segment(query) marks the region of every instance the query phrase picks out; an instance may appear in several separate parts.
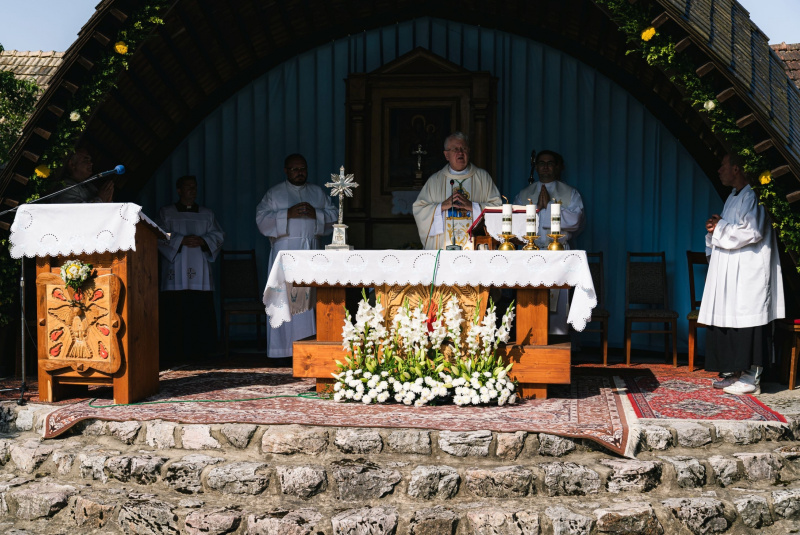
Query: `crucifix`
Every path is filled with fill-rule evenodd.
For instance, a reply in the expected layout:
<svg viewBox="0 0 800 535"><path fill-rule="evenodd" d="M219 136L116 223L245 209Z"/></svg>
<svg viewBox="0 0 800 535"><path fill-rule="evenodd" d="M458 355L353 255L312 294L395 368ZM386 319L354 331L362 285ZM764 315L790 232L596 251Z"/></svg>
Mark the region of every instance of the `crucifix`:
<svg viewBox="0 0 800 535"><path fill-rule="evenodd" d="M423 184L422 177L422 172L421 168L422 158L423 155L427 155L427 151L424 151L421 144L418 144L416 151L412 151L412 155L417 155L417 168L415 172L415 177L413 182L414 188L421 188Z"/></svg>
<svg viewBox="0 0 800 535"><path fill-rule="evenodd" d="M331 174L332 182L326 183L325 186L332 189L330 195L339 197L339 203L338 224L334 224L334 229L332 242L330 245L326 245L326 249L344 249L349 250L353 247L346 244L346 232L347 226L343 224L343 201L345 196L352 197L354 188L358 187L358 183L354 182L354 174L345 175L345 168L341 165L339 175Z"/></svg>

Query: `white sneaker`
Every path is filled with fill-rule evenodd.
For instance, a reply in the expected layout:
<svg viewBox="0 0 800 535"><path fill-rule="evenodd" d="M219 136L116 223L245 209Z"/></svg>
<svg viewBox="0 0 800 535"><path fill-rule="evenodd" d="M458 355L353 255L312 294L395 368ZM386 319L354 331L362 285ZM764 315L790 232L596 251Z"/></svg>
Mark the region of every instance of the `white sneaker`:
<svg viewBox="0 0 800 535"><path fill-rule="evenodd" d="M761 394L760 385L755 385L747 383L740 380L727 387L723 388L723 392L730 394L739 395L757 395Z"/></svg>

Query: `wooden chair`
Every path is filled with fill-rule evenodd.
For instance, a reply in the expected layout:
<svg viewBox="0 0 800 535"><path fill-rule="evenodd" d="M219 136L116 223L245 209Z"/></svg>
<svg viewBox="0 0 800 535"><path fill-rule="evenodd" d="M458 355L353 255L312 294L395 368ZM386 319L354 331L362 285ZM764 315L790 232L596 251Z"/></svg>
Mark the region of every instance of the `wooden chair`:
<svg viewBox="0 0 800 535"><path fill-rule="evenodd" d="M698 327L706 327L705 325L698 323L699 308L702 300L696 297L696 290L695 281L696 277L695 270L695 266L707 266L707 258L704 252L698 252L686 251L689 275L689 281L690 301L691 311L688 313L687 318L689 324L688 335L688 363L690 371L694 371L694 363L696 352L697 331Z"/></svg>
<svg viewBox="0 0 800 535"><path fill-rule="evenodd" d="M667 308L667 286L665 252L652 253L627 253L626 271L625 347L626 365L630 367L631 345L631 337L633 333L663 333L665 341L665 362L669 362L669 334L671 334L673 361L673 366L677 367L677 325L678 313ZM663 330L646 329L634 330L633 323L663 323ZM643 305L648 308L632 308L632 305Z"/></svg>
<svg viewBox="0 0 800 535"><path fill-rule="evenodd" d="M227 251L221 251L221 296L224 326L225 351L226 357L229 353L229 328L231 324L238 325L256 325L257 341L261 341L261 327L266 321L266 312L259 290L255 249L249 250ZM231 321L231 316L241 316L255 316L255 321Z"/></svg>
<svg viewBox="0 0 800 535"><path fill-rule="evenodd" d="M798 358L800 354L800 319L787 318L774 322L778 329L785 333L784 342L782 345L782 352L783 369L785 370L786 362L788 361L789 370L788 371L788 390L794 390L796 386ZM788 359L784 358L787 351L789 355Z"/></svg>
<svg viewBox="0 0 800 535"><path fill-rule="evenodd" d="M603 255L602 251L597 253L587 253L587 257L597 298L597 305L592 311L590 322L596 322L601 324L599 329L585 329L584 332L597 332L601 334L601 342L603 358L603 365L607 367L608 343L608 324L610 315L605 306L604 270Z"/></svg>

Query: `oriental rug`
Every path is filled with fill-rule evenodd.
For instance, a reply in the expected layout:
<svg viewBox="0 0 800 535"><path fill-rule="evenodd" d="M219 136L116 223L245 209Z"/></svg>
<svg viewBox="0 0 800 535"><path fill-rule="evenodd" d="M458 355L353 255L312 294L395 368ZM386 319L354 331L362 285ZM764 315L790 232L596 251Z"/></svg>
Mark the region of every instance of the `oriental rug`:
<svg viewBox="0 0 800 535"><path fill-rule="evenodd" d="M538 432L591 440L618 454L633 456L637 440L631 440L622 406L611 376L574 374L572 384L551 386L548 399L523 401L511 406L497 407L460 407L453 405L415 407L398 404L366 405L358 403L339 403L315 397L313 380L293 378L290 369L223 369L207 367L194 367L161 373L159 394L141 403L128 405L113 405L110 391L96 391L97 398L57 407L46 419L44 438L55 438L83 420L132 421L164 420L182 423L204 424L247 423L265 425L293 424L346 427L411 428L457 431Z"/></svg>
<svg viewBox="0 0 800 535"><path fill-rule="evenodd" d="M755 397L748 395L740 396L728 394L712 387L712 381L717 377L706 373L684 374L660 374L626 375L619 376L629 400L636 417L647 419L661 419L712 421L726 421L775 422L786 423L786 417L765 405Z"/></svg>

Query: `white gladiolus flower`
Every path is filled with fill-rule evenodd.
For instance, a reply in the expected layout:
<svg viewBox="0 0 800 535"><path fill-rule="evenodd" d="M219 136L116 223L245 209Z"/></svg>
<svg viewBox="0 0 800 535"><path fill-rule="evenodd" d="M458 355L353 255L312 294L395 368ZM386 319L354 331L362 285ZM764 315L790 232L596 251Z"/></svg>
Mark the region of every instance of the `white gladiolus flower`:
<svg viewBox="0 0 800 535"><path fill-rule="evenodd" d="M480 397L476 395L473 395L470 400L472 404L477 405L480 403Z"/></svg>
<svg viewBox="0 0 800 535"><path fill-rule="evenodd" d="M362 399L363 395L362 393L357 391L353 396L353 399L357 401L359 401Z"/></svg>
<svg viewBox="0 0 800 535"><path fill-rule="evenodd" d="M334 391L337 392L342 389L342 383L337 382L337 383L334 384Z"/></svg>
<svg viewBox="0 0 800 535"><path fill-rule="evenodd" d="M360 394L363 394L364 390L364 386L363 383L359 382L355 387L356 392Z"/></svg>
<svg viewBox="0 0 800 535"><path fill-rule="evenodd" d="M345 392L344 390L345 397L348 399L352 399L354 396L354 392L351 390L346 390Z"/></svg>
<svg viewBox="0 0 800 535"><path fill-rule="evenodd" d="M336 392L333 397L334 401L338 402L342 401L343 397L343 392L339 391L341 392Z"/></svg>

